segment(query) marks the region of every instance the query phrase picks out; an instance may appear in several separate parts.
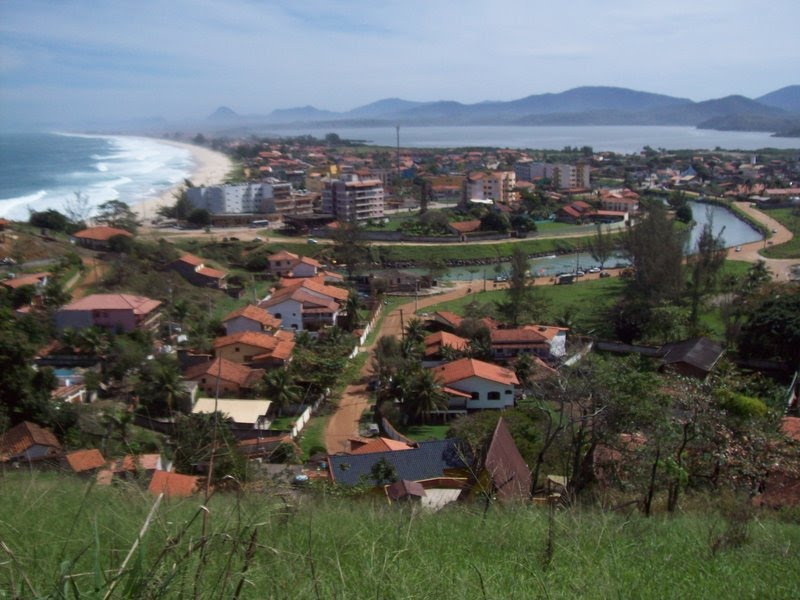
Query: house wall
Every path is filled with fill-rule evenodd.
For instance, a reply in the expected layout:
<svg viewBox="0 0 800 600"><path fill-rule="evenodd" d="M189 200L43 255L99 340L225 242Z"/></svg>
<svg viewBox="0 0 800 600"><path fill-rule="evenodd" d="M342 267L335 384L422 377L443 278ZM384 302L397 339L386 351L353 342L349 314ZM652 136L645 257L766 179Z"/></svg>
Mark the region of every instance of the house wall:
<svg viewBox="0 0 800 600"><path fill-rule="evenodd" d="M490 409L499 409L514 406L514 385L505 385L473 376L449 385L453 388L468 393L478 393L478 398L467 400L466 408L469 410ZM489 392L495 392L499 394L499 399L495 400L489 400Z"/></svg>
<svg viewBox="0 0 800 600"><path fill-rule="evenodd" d="M290 299L286 299L285 301L266 308L269 313L277 318L281 319L283 329L293 329L299 331L303 331L302 312L302 304L296 300Z"/></svg>
<svg viewBox="0 0 800 600"><path fill-rule="evenodd" d="M252 358L257 355L263 354L268 351L263 348L241 343L236 343L223 347L217 348L215 353L217 357L220 357L235 363L242 364L251 362Z"/></svg>
<svg viewBox="0 0 800 600"><path fill-rule="evenodd" d="M203 375L205 376L192 380L198 384L198 388L205 394L212 397L216 394L217 388L217 378L212 375ZM220 394L230 397L238 398L242 397L242 390L236 382L220 378L219 383L219 390Z"/></svg>
<svg viewBox="0 0 800 600"><path fill-rule="evenodd" d="M68 328L79 329L90 328L93 324L92 315L90 311L78 311L61 309L54 314L55 328L60 331Z"/></svg>
<svg viewBox="0 0 800 600"><path fill-rule="evenodd" d="M563 357L566 353L566 339L567 337L566 332L560 332L552 339L550 346L550 353L555 357Z"/></svg>
<svg viewBox="0 0 800 600"><path fill-rule="evenodd" d="M317 269L315 266L302 263L298 263L292 270L294 275L297 277L314 277L317 273Z"/></svg>
<svg viewBox="0 0 800 600"><path fill-rule="evenodd" d="M230 335L236 333L248 331L257 332L263 332L262 324L242 316L238 316L225 322L226 335Z"/></svg>

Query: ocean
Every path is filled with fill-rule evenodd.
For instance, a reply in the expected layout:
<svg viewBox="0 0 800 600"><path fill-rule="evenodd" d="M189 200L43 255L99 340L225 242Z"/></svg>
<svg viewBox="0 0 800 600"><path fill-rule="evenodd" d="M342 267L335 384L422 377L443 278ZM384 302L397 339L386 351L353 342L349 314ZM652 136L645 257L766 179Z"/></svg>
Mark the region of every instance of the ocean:
<svg viewBox="0 0 800 600"><path fill-rule="evenodd" d="M191 175L194 165L191 153L185 149L165 144L153 139L133 137L46 133L31 134L0 134L0 216L16 220L27 220L29 212L50 209L63 210L65 203L74 198L76 191L87 196L91 205L95 207L109 200L120 199L132 206L145 199L157 196Z"/></svg>

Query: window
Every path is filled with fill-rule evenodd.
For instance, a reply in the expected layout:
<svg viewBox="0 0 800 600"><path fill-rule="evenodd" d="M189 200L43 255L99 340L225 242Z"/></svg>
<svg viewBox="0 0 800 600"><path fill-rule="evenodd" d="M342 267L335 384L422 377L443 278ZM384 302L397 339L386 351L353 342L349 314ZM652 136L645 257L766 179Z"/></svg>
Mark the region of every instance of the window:
<svg viewBox="0 0 800 600"><path fill-rule="evenodd" d="M490 400L499 400L500 398L500 392L496 391L489 391L487 395L487 399Z"/></svg>
<svg viewBox="0 0 800 600"><path fill-rule="evenodd" d="M237 347L235 347L234 351L238 353L239 351L240 353L240 349L237 345Z"/></svg>
<svg viewBox="0 0 800 600"><path fill-rule="evenodd" d="M275 313L274 317L278 319L281 319L282 318L281 313Z"/></svg>
<svg viewBox="0 0 800 600"><path fill-rule="evenodd" d="M512 394L512 390L508 389L503 392L507 395L508 395Z"/></svg>
<svg viewBox="0 0 800 600"><path fill-rule="evenodd" d="M471 399L474 400L480 400L480 396L479 392L472 392L471 395Z"/></svg>

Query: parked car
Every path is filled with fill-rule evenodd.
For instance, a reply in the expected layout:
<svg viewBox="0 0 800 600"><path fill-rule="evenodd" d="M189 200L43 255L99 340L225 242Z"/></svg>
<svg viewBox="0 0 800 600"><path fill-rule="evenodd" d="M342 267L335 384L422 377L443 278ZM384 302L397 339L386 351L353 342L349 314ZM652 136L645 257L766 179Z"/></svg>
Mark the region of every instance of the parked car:
<svg viewBox="0 0 800 600"><path fill-rule="evenodd" d="M600 273L601 269L598 267L591 267L593 268L589 268L587 272L590 273Z"/></svg>
<svg viewBox="0 0 800 600"><path fill-rule="evenodd" d="M599 277L602 278L606 278L611 276L612 275L608 272L606 271L602 271L599 273Z"/></svg>
<svg viewBox="0 0 800 600"><path fill-rule="evenodd" d="M318 242L316 239L310 238L307 241L308 244L318 244Z"/></svg>

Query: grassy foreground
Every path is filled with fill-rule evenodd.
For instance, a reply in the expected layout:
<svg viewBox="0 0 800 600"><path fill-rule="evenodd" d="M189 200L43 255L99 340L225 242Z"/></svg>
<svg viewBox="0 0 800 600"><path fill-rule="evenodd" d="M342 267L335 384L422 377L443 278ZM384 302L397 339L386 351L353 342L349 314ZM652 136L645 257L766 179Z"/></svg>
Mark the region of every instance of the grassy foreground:
<svg viewBox="0 0 800 600"><path fill-rule="evenodd" d="M645 518L581 508L554 514L551 552L547 552L548 510L540 508L491 508L484 517L480 504L453 507L436 514L424 514L368 501L355 501L329 496L279 498L265 493L216 495L202 511L201 498L161 503L113 591L113 598L454 598L795 598L800 585L800 524L781 522L764 512L749 524L747 541L712 551L713 542L725 528L723 520L711 514ZM130 484L105 489L55 474L5 474L0 504L0 597L104 598L152 506L153 499Z"/></svg>

